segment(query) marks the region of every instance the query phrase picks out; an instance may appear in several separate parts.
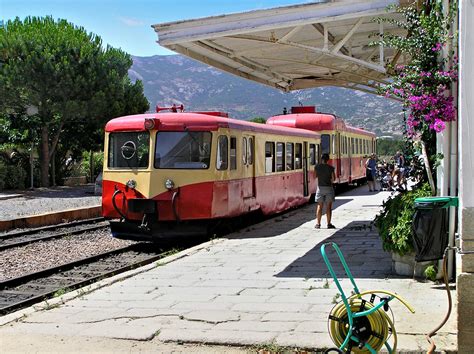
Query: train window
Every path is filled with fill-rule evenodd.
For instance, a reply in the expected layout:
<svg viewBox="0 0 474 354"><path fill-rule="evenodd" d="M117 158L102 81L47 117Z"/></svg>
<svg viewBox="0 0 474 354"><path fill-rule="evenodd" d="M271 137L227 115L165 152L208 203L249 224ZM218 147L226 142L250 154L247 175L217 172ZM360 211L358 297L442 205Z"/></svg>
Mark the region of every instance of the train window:
<svg viewBox="0 0 474 354"><path fill-rule="evenodd" d="M217 170L227 170L228 166L228 140L227 136L222 135L218 137L217 152L217 157L216 166Z"/></svg>
<svg viewBox="0 0 474 354"><path fill-rule="evenodd" d="M237 169L237 141L236 137L231 137L230 140L230 170L234 170Z"/></svg>
<svg viewBox="0 0 474 354"><path fill-rule="evenodd" d="M359 153L362 154L363 153L362 144L362 139L358 139L359 141Z"/></svg>
<svg viewBox="0 0 474 354"><path fill-rule="evenodd" d="M295 169L301 169L302 167L302 145L301 143L297 143L296 145L295 143Z"/></svg>
<svg viewBox="0 0 474 354"><path fill-rule="evenodd" d="M253 145L253 138L251 137L248 138L247 151L247 163L250 165L254 164L253 163L253 152L254 150Z"/></svg>
<svg viewBox="0 0 474 354"><path fill-rule="evenodd" d="M248 154L247 147L247 138L245 137L243 137L242 142L242 159L243 165L246 165L247 163L247 152Z"/></svg>
<svg viewBox="0 0 474 354"><path fill-rule="evenodd" d="M349 140L347 136L345 138L345 153L348 154L349 152L349 148L348 146Z"/></svg>
<svg viewBox="0 0 474 354"><path fill-rule="evenodd" d="M316 145L314 144L310 144L309 147L309 157L310 165L315 165L316 163Z"/></svg>
<svg viewBox="0 0 474 354"><path fill-rule="evenodd" d="M286 146L286 169L284 170L293 170L294 168L294 147L293 143L287 143Z"/></svg>
<svg viewBox="0 0 474 354"><path fill-rule="evenodd" d="M321 135L321 153L323 154L328 153L329 155L330 151L330 135L326 134L322 134L324 135Z"/></svg>
<svg viewBox="0 0 474 354"><path fill-rule="evenodd" d="M276 148L276 170L277 172L284 171L285 166L284 163L285 158L284 151L284 143L277 143Z"/></svg>
<svg viewBox="0 0 474 354"><path fill-rule="evenodd" d="M355 154L355 149L354 138L350 138L351 149L351 153L354 154Z"/></svg>
<svg viewBox="0 0 474 354"><path fill-rule="evenodd" d="M115 133L110 133L109 138L108 167L111 168L147 168L149 165L149 153L150 137L148 132L119 132Z"/></svg>
<svg viewBox="0 0 474 354"><path fill-rule="evenodd" d="M275 143L271 142L266 142L265 145L265 172L267 173L274 172L275 170Z"/></svg>
<svg viewBox="0 0 474 354"><path fill-rule="evenodd" d="M316 147L316 163L318 164L320 163L321 153L321 149L320 144L317 144Z"/></svg>
<svg viewBox="0 0 474 354"><path fill-rule="evenodd" d="M157 132L154 167L161 169L208 169L210 162L210 158L211 132L206 132L187 131L185 132Z"/></svg>

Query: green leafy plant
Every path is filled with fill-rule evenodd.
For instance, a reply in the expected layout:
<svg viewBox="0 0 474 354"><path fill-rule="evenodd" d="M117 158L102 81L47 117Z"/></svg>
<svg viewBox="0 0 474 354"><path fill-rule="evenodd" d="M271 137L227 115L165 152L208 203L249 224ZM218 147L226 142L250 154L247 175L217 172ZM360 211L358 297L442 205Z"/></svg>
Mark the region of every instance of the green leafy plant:
<svg viewBox="0 0 474 354"><path fill-rule="evenodd" d="M432 281L436 281L437 274L437 270L435 266L433 265L429 265L424 271L425 278Z"/></svg>
<svg viewBox="0 0 474 354"><path fill-rule="evenodd" d="M414 199L421 197L426 197L431 196L431 188L427 182L419 188L407 192L401 193L389 199L383 203L383 209L380 214L375 217L375 224L382 239L384 250L394 252L400 255L404 255L413 251L412 232L411 225L413 217L415 211L414 206Z"/></svg>
<svg viewBox="0 0 474 354"><path fill-rule="evenodd" d="M325 289L329 289L330 286L329 283L328 279L325 279L325 281L323 285L324 290Z"/></svg>
<svg viewBox="0 0 474 354"><path fill-rule="evenodd" d="M68 288L60 288L62 289L58 289L53 295L53 297L59 297L65 294L71 290Z"/></svg>

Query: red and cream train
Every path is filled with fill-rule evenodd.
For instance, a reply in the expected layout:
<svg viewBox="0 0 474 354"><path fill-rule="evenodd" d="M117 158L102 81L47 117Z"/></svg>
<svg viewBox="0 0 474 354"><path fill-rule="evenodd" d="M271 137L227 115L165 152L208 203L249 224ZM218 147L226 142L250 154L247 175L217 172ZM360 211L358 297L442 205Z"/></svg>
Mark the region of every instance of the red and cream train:
<svg viewBox="0 0 474 354"><path fill-rule="evenodd" d="M336 184L354 183L363 180L366 176L366 172L365 163L368 155L376 152L376 134L362 129L349 126L341 119L331 114L317 113L314 106L303 106L301 107L292 107L290 114L274 116L267 120L267 124L310 130L321 134L321 154L328 153L330 157L329 164L335 167L336 180Z"/></svg>
<svg viewBox="0 0 474 354"><path fill-rule="evenodd" d="M160 113L129 116L113 119L106 126L102 206L103 217L111 220L112 233L114 237L139 240L153 240L176 234L202 234L208 232L210 227L218 222L256 211L268 215L307 203L316 190L314 166L323 152L330 153L331 161L336 167L338 183L346 183L365 178L365 171L362 167L362 156L373 151L375 142L374 134L346 126L343 121L331 115L316 113L308 107L297 107L288 115L271 117L266 125L227 118L226 114L218 112Z"/></svg>

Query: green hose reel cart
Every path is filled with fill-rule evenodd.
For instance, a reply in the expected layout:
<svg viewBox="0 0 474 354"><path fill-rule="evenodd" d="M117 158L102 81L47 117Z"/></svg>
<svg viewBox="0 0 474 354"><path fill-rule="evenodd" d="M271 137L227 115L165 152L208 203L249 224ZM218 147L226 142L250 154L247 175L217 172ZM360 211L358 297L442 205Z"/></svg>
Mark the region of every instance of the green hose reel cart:
<svg viewBox="0 0 474 354"><path fill-rule="evenodd" d="M341 251L337 244L332 242L321 245L321 253L325 263L340 293L342 301L336 304L330 312L328 325L331 338L337 347L336 351L342 353L377 353L384 345L389 353L395 353L397 345L397 333L394 326L393 315L389 306L390 301L397 299L414 314L414 309L403 299L395 293L383 290L372 290L361 292L357 286ZM353 287L352 293L349 297L344 292L328 257L326 248L331 245L337 254L345 272Z"/></svg>

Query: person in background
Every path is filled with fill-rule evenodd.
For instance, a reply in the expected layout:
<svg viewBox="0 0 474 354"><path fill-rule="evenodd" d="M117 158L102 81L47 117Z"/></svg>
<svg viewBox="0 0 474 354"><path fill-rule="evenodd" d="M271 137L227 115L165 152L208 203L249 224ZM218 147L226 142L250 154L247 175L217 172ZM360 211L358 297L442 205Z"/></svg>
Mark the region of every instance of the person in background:
<svg viewBox="0 0 474 354"><path fill-rule="evenodd" d="M392 176L393 181L395 186L395 177L397 177L396 180L396 187L399 189L403 188L404 182L404 172L405 160L403 154L399 151L398 150L394 157L394 170Z"/></svg>
<svg viewBox="0 0 474 354"><path fill-rule="evenodd" d="M316 200L317 204L316 217L317 220L315 228L319 229L321 226L321 221L324 204L326 205L327 228L332 229L337 228L331 223L332 213L332 205L335 199L335 193L333 185L335 178L335 168L328 164L329 159L329 155L326 153L321 156L322 163L315 166L316 177L318 180L318 186L316 194Z"/></svg>
<svg viewBox="0 0 474 354"><path fill-rule="evenodd" d="M367 160L365 164L366 170L366 176L369 188L369 192L376 191L377 191L375 182L376 180L376 169L377 165L376 158L375 154L372 154Z"/></svg>

